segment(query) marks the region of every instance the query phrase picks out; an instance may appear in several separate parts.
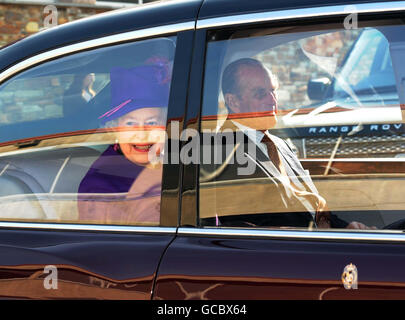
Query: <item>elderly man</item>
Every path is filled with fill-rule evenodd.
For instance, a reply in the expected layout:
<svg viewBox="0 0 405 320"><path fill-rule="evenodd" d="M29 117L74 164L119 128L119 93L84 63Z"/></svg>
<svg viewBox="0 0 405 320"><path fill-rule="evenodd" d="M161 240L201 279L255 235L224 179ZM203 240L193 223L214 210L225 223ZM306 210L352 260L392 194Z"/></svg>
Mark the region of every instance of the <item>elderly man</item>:
<svg viewBox="0 0 405 320"><path fill-rule="evenodd" d="M225 68L222 79L222 90L228 112L228 117L257 147L257 156L255 160L257 164L276 185L280 193L280 201L275 206L284 206L285 212L278 215L273 214L269 216L279 219L281 226L285 223L290 226L303 226L305 217L310 222L314 220L318 228L324 228L335 227L355 229L369 229L364 224L357 222L347 223L329 212L324 198L318 194L317 190L311 179L308 171L304 170L299 160L286 142L268 132L277 123L277 99L276 90L278 86L277 81L270 71L257 60L249 58L244 58L233 62Z"/></svg>

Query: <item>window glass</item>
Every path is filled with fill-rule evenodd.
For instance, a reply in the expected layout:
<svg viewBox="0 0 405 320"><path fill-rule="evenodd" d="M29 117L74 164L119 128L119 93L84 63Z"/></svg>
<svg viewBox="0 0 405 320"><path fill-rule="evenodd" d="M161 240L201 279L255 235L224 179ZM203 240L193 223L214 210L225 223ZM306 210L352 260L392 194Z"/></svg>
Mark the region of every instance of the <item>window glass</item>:
<svg viewBox="0 0 405 320"><path fill-rule="evenodd" d="M400 230L405 228L404 204L401 190L405 187L405 135L401 105L403 98L401 80L405 71L400 61L405 49L402 33L405 28L392 21L380 24L364 23L360 29L345 29L339 25L316 27L289 27L285 29L255 29L211 33L207 48L201 128L201 145L199 203L199 221L201 226L234 227L249 227L360 230L379 232L389 229Z"/></svg>
<svg viewBox="0 0 405 320"><path fill-rule="evenodd" d="M159 225L162 170L162 157L166 136L166 120L176 37L153 39L101 48L74 54L41 64L17 75L0 85L0 219L8 221L49 221L77 223L148 225Z"/></svg>

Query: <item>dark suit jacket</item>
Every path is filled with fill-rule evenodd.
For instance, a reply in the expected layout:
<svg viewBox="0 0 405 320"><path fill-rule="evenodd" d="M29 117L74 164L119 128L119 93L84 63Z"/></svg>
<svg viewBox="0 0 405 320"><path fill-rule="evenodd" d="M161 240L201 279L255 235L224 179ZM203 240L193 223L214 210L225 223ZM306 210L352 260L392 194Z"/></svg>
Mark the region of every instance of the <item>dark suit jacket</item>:
<svg viewBox="0 0 405 320"><path fill-rule="evenodd" d="M268 178L266 199L259 198L251 199L252 203L256 201L270 201L274 211L251 214L244 214L244 212L235 212L235 215L222 215L218 212L220 224L224 226L259 226L308 227L315 218L315 213L308 202L302 202L292 195L290 190L283 185L281 175L269 158L256 144L244 134L242 143L235 133L221 133L222 139L216 137L207 144L207 139L203 140L202 154L204 154L204 148L211 148L211 151L215 150L214 141L219 142L223 160L221 164L214 164L214 152L211 152L211 163L200 165L200 182L220 182L230 181L243 184L243 179ZM281 156L282 161L288 175L292 182L301 189L317 194L319 194L310 176L309 171L304 169L296 155L285 141L269 133L270 138L275 144ZM236 156L237 151L245 156L246 163L242 164L234 159L233 163L225 164L232 150ZM344 227L348 224L331 213L330 218L332 227ZM232 201L232 199L224 199L220 189L218 189L216 197L218 203L220 202ZM253 169L252 175L240 175L240 169L247 169L249 165ZM217 219L202 219L202 224L209 225L218 224ZM233 150L231 145L237 145L240 141L239 146ZM282 213L279 208L284 208Z"/></svg>

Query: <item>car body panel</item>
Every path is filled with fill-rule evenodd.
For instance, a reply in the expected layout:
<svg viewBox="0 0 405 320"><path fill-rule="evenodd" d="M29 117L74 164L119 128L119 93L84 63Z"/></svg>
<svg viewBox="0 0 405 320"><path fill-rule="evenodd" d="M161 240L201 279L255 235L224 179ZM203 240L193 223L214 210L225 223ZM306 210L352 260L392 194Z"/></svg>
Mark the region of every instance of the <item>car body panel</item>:
<svg viewBox="0 0 405 320"><path fill-rule="evenodd" d="M370 1L356 0L336 0L327 2L320 0L299 0L285 1L279 0L275 1L257 0L247 2L245 1L238 1L237 6L233 0L205 0L201 8L199 15L199 20L236 15L275 11L292 10L310 8L317 8L333 6L340 6L361 4L370 3L370 4L377 3L381 3L381 1L375 0Z"/></svg>
<svg viewBox="0 0 405 320"><path fill-rule="evenodd" d="M258 300L277 299L325 300L330 299L404 299L405 288L402 267L404 263L405 246L401 244L371 244L363 243L287 240L233 237L220 236L221 228L214 231L218 236L181 235L183 229L179 229L179 235L170 246L162 261L154 295L154 299L233 299L237 300L254 299ZM345 266L353 263L358 269L358 290L346 290L343 285L341 279ZM179 259L184 262L179 266ZM181 258L187 256L186 261Z"/></svg>
<svg viewBox="0 0 405 320"><path fill-rule="evenodd" d="M174 236L175 229L167 230L167 235L163 231L159 234L149 232L98 232L61 230L59 231L42 229L37 225L30 229L14 228L10 230L2 228L0 235L0 297L5 298L58 299L74 299L79 297L87 299L135 299L146 300L151 298L156 269L163 252ZM52 273L47 270L56 266L57 273L52 275L58 279L55 283L46 279Z"/></svg>

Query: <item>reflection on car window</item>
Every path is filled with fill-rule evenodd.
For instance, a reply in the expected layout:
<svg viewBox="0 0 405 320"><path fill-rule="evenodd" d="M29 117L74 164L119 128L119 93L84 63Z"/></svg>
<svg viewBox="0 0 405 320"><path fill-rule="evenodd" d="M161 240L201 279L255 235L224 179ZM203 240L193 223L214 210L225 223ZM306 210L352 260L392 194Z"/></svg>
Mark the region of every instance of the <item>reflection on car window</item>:
<svg viewBox="0 0 405 320"><path fill-rule="evenodd" d="M390 41L395 41L396 49L401 47L396 35L403 31L403 26L368 26L362 29L350 30L335 28L306 31L290 28L289 33L277 33L270 29L251 30L251 37L246 37L248 31L220 34L208 43L201 127L202 131L200 177L199 217L202 226L239 227L255 227L358 230L374 231L388 229L402 230L405 226L402 197L399 191L404 185L405 164L403 160L405 135L395 73L402 73L402 67L394 63L402 52L398 49L390 51Z"/></svg>
<svg viewBox="0 0 405 320"><path fill-rule="evenodd" d="M162 170L162 153L164 148L167 110L176 37L147 40L102 48L75 54L48 62L23 72L3 83L0 88L0 220L13 221L53 221L57 222L155 226L160 224L160 205Z"/></svg>
<svg viewBox="0 0 405 320"><path fill-rule="evenodd" d="M366 101L368 95L380 92L388 92L395 95L395 81L394 72L392 68L392 63L389 51L389 45L384 35L380 31L373 29L366 29L361 35L357 41L335 83L334 90L334 94L335 98L349 97L349 93L345 89L345 85L344 80L352 88L359 101Z"/></svg>

